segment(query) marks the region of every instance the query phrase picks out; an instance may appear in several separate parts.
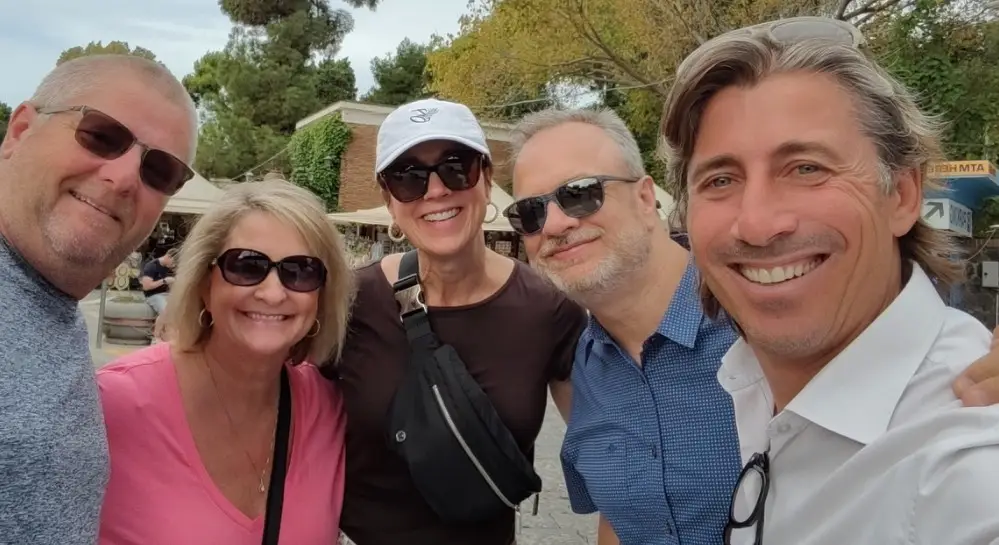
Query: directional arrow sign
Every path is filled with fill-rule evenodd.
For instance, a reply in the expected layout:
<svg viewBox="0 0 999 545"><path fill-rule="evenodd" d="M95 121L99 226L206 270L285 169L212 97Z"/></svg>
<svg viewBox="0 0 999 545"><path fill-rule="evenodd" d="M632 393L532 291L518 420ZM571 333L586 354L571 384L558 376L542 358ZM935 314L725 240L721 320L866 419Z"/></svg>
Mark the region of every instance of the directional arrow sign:
<svg viewBox="0 0 999 545"><path fill-rule="evenodd" d="M942 220L944 217L944 206L942 202L936 201L928 201L924 203L923 212L923 217L929 221L935 215L939 216Z"/></svg>

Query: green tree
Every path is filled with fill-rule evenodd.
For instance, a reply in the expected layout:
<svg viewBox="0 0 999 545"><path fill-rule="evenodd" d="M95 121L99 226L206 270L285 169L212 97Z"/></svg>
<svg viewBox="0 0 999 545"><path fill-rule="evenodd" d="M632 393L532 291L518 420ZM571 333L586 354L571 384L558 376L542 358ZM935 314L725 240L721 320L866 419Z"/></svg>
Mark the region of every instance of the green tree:
<svg viewBox="0 0 999 545"><path fill-rule="evenodd" d="M67 49L61 53L56 63L57 66L67 61L84 56L103 54L111 54L132 55L146 58L152 60L156 60L156 55L149 50L138 46L131 48L127 42L117 41L108 42L105 46L101 41L92 41L85 46L77 46Z"/></svg>
<svg viewBox="0 0 999 545"><path fill-rule="evenodd" d="M5 136L12 111L12 108L7 104L3 102L0 102L0 142L2 142Z"/></svg>
<svg viewBox="0 0 999 545"><path fill-rule="evenodd" d="M184 83L201 110L203 119L196 168L206 176L238 178L273 169L291 173L286 150L296 122L334 101L356 98L355 76L348 60L335 58L343 39L353 28L353 19L348 11L331 8L326 0L220 0L220 6L235 24L226 47L220 51L209 52L196 62L194 72L183 79ZM353 0L348 5L373 8L376 2Z"/></svg>
<svg viewBox="0 0 999 545"><path fill-rule="evenodd" d="M399 44L394 54L389 54L381 58L372 59L371 69L376 85L360 99L365 102L385 105L396 106L421 98L431 96L428 76L426 71L427 55L431 46L417 44L406 38Z"/></svg>

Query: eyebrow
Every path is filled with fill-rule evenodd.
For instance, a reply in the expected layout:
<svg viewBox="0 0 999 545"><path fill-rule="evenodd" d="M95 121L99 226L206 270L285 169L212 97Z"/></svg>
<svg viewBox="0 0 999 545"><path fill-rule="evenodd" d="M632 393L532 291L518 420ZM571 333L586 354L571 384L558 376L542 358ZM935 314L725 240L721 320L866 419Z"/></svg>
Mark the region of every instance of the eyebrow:
<svg viewBox="0 0 999 545"><path fill-rule="evenodd" d="M806 141L792 140L782 144L771 154L777 158L784 158L795 155L806 153L820 155L829 160L838 163L842 162L841 156L827 146L816 141ZM735 167L740 165L740 161L733 154L723 154L711 158L698 165L690 174L689 178L695 180L708 171L729 167Z"/></svg>

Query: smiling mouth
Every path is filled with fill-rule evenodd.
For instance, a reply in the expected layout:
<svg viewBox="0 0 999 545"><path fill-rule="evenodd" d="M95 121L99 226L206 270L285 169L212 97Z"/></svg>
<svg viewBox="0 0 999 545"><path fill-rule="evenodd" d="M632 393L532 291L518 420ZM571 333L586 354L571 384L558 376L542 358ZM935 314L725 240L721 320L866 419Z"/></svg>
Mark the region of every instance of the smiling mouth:
<svg viewBox="0 0 999 545"><path fill-rule="evenodd" d="M244 315L250 319L257 322L274 323L283 321L288 319L289 315L279 314L274 314L251 312L243 312Z"/></svg>
<svg viewBox="0 0 999 545"><path fill-rule="evenodd" d="M763 268L738 265L733 267L745 278L751 282L764 285L772 285L782 283L805 276L813 271L827 259L829 255L820 255L782 266Z"/></svg>
<svg viewBox="0 0 999 545"><path fill-rule="evenodd" d="M70 195L77 200L87 205L116 221L120 219L109 210L103 207L86 197L76 192L71 190Z"/></svg>
<svg viewBox="0 0 999 545"><path fill-rule="evenodd" d="M461 207L456 207L445 210L429 213L422 216L422 219L429 222L442 222L453 218L461 212Z"/></svg>

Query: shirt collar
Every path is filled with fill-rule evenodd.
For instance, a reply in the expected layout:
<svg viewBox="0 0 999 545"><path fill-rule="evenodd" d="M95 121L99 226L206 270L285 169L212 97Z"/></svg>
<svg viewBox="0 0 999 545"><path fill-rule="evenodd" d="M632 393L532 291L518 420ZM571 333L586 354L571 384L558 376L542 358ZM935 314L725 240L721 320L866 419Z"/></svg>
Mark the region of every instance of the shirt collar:
<svg viewBox="0 0 999 545"><path fill-rule="evenodd" d="M789 404L785 409L828 430L867 445L886 431L898 402L911 379L927 356L943 325L945 306L931 281L919 266L913 262L910 279L899 295L856 339L822 369ZM747 343L741 337L723 358L719 378L723 386L730 392L762 378L758 361Z"/></svg>
<svg viewBox="0 0 999 545"><path fill-rule="evenodd" d="M697 270L692 261L688 260L685 272L673 296L669 305L652 337L660 336L671 340L688 348L694 348L700 327L688 327L692 323L700 324L703 317L703 311L699 297L699 276ZM590 314L585 334L594 341L603 344L616 346L616 343L607 331L602 327L594 316Z"/></svg>

